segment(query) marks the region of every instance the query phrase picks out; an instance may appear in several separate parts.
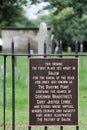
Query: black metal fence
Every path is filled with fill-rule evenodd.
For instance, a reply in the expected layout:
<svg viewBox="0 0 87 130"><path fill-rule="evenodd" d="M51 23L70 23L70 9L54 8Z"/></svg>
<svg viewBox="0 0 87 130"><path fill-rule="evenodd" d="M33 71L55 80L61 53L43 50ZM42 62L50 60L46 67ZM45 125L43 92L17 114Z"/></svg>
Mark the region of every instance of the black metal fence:
<svg viewBox="0 0 87 130"><path fill-rule="evenodd" d="M44 54L39 54L41 55L35 54L30 54L30 48L31 50L30 45L30 43L28 43L28 52L25 54L16 54L14 48L14 42L12 42L12 53L6 53L8 54L4 53L0 53L0 57L3 57L4 59L4 67L3 71L4 69L3 82L3 130L6 130L6 110L5 112L6 104L6 67L7 57L11 57L12 61L11 59L12 63L11 62L12 66L12 130L16 130L15 123L15 119L16 121L15 116L15 109L16 111L15 104L15 57L18 56L25 56L29 58L33 56L44 56L44 58L49 56L49 57L53 56L51 57L55 56L60 57L66 56L68 57L73 56L71 57L87 56L87 54L85 54L79 53L78 48L78 44L76 41L75 48L75 53L69 53L71 54L65 53L66 54L62 53L62 43L60 43L59 49L59 53L57 54L52 55L54 54L46 54L46 43L44 43ZM60 126L60 130L63 130L64 129L63 126ZM45 125L44 130L46 130L49 128L46 126ZM32 129L30 125L28 128L28 130L31 130ZM76 126L76 130L79 130L79 126Z"/></svg>

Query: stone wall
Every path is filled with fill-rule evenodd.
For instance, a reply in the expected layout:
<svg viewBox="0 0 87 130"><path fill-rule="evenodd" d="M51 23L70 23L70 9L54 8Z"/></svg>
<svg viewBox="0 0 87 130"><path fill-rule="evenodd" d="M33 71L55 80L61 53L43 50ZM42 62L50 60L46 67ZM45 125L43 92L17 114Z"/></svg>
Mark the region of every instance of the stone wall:
<svg viewBox="0 0 87 130"><path fill-rule="evenodd" d="M11 47L12 39L14 40L15 46L15 52L20 53L22 52L23 53L27 52L28 48L28 41L30 41L31 45L31 49L35 52L33 53L37 53L38 48L37 47L37 43L38 45L37 41L37 37L39 29L40 28L2 28L2 33L3 47L3 52L7 53L8 51L8 53L11 52ZM50 28L48 28L49 31L48 32L50 36Z"/></svg>

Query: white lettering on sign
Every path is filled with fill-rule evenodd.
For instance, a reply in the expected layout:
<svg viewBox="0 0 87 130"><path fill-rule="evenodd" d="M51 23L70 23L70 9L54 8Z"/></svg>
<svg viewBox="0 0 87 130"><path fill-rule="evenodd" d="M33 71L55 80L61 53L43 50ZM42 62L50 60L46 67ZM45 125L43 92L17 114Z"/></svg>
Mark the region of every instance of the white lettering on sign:
<svg viewBox="0 0 87 130"><path fill-rule="evenodd" d="M72 125L78 125L78 60L74 58L75 59L53 58L54 59L48 58L44 58L40 59L36 58L35 59L31 58L30 61L30 83L29 87L30 87L30 110L30 125Z"/></svg>

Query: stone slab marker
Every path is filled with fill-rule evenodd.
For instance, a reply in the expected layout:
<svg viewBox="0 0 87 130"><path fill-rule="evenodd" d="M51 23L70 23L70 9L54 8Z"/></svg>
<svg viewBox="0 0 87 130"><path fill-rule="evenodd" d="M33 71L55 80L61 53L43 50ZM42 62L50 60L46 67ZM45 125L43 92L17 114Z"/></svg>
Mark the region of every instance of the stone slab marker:
<svg viewBox="0 0 87 130"><path fill-rule="evenodd" d="M44 42L46 42L47 44L47 51L48 49L48 40L49 38L47 28L46 22L45 24L44 22L40 24L39 30L37 38L38 40L38 56L40 54L44 54Z"/></svg>
<svg viewBox="0 0 87 130"><path fill-rule="evenodd" d="M83 67L83 57L81 55L80 60L80 66ZM81 42L80 47L80 52L83 53L83 44Z"/></svg>

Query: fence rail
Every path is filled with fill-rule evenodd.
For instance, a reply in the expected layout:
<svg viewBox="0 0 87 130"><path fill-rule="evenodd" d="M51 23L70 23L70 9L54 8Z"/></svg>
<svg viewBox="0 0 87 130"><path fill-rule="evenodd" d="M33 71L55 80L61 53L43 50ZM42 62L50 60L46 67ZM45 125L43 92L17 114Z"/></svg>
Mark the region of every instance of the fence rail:
<svg viewBox="0 0 87 130"><path fill-rule="evenodd" d="M0 56L25 56L32 57L37 56L35 57L42 56L47 57L47 56L51 57L49 56L56 57L54 56L61 57L65 56L68 57L76 57L83 56L81 57L86 56L87 56L86 52L85 54L77 53L79 54L73 54L75 53L71 54L73 53L65 54L67 53L59 54L38 54L40 55L36 54L17 54L7 53L9 54L4 53L0 53Z"/></svg>
<svg viewBox="0 0 87 130"><path fill-rule="evenodd" d="M73 56L71 57L87 56L87 53L83 54L78 52L78 43L75 44L75 54L74 52L72 53L67 54L62 52L62 43L60 43L59 53L57 54L46 54L46 43L44 43L44 54L38 54L40 55L36 54L30 54L30 50L31 46L30 48L30 43L28 43L28 50L26 54L19 54L15 53L14 46L14 42L12 42L12 46L11 50L12 48L12 53L0 53L0 57L3 57L4 59L4 70L3 85L3 125L4 123L3 128L3 130L6 130L6 110L5 112L6 106L6 67L7 57L8 57L10 56L12 60L12 64L11 62L12 66L12 130L13 130L17 129L15 127L15 108L16 110L15 105L15 57L18 56L25 56L29 58L32 57L37 56L35 57L42 56L45 58L48 56L51 57L51 56L53 57L58 56L56 57L61 57L65 56L69 57ZM49 128L46 126L43 128L46 130ZM63 126L60 126L60 130L63 130ZM76 130L79 130L79 126L76 126ZM29 125L28 130L31 130L31 126L30 127Z"/></svg>

